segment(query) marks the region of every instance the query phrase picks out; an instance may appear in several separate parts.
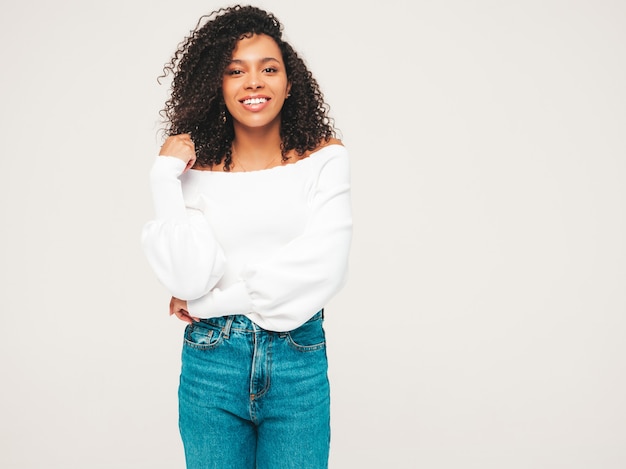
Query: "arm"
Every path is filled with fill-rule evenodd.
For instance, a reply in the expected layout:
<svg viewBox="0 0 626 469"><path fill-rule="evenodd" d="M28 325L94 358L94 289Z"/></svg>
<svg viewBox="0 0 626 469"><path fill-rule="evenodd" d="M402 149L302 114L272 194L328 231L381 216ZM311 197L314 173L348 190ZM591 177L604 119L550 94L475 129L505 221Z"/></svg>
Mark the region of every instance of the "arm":
<svg viewBox="0 0 626 469"><path fill-rule="evenodd" d="M238 282L223 290L214 289L209 294L187 303L191 317L209 317L215 315L246 313L249 318L268 330L282 331L294 329L303 323L324 306L342 287L346 279L352 230L349 159L342 147L336 156L328 160L320 170L311 200L312 214L305 230L301 235L280 249L267 261L260 264L248 264L242 271Z"/></svg>
<svg viewBox="0 0 626 469"><path fill-rule="evenodd" d="M184 138L177 136L168 138L153 166L150 175L156 218L145 225L142 232L142 245L150 265L160 281L174 297L186 300L197 298L207 293L223 275L225 262L221 248L217 242L207 221L201 213L186 209L179 176L191 166L195 160L195 152L191 158L188 143ZM169 153L177 156L164 156ZM178 137L179 141L170 141Z"/></svg>

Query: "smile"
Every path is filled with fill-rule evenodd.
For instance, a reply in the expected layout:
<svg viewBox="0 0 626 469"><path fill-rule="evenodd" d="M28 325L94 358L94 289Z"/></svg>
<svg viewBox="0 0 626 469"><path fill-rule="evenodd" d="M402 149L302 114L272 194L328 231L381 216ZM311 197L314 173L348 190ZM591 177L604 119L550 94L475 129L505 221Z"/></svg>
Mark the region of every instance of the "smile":
<svg viewBox="0 0 626 469"><path fill-rule="evenodd" d="M269 100L266 98L250 98L242 101L242 103L246 105L250 105L261 104L266 102Z"/></svg>

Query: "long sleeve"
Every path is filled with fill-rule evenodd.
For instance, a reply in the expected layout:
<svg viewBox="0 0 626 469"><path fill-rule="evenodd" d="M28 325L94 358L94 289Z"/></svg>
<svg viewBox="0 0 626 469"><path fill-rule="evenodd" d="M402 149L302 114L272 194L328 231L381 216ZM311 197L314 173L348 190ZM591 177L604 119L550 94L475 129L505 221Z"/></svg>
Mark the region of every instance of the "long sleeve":
<svg viewBox="0 0 626 469"><path fill-rule="evenodd" d="M225 264L224 254L204 216L200 212L186 207L181 186L180 176L185 168L184 161L173 157L159 156L153 164L150 174L151 185L156 218L145 225L142 232L142 246L149 263L159 280L173 296L186 300L198 298L210 291L223 275Z"/></svg>
<svg viewBox="0 0 626 469"><path fill-rule="evenodd" d="M299 326L324 306L341 288L346 280L352 231L349 158L342 146L336 155L324 162L319 171L316 183L313 187L310 202L311 215L303 233L279 249L264 262L248 264L240 271L239 281L222 290L214 289L203 297L188 302L188 309L194 317L208 317L227 314L244 314L265 329L277 331L291 330Z"/></svg>

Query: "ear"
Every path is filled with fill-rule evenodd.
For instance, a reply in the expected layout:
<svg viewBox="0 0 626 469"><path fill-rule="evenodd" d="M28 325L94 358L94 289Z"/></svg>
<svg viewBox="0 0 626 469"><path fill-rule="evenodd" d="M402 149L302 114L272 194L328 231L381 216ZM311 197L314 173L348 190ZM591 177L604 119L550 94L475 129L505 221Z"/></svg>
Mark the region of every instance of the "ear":
<svg viewBox="0 0 626 469"><path fill-rule="evenodd" d="M292 86L291 82L288 82L286 92L286 96L288 97Z"/></svg>

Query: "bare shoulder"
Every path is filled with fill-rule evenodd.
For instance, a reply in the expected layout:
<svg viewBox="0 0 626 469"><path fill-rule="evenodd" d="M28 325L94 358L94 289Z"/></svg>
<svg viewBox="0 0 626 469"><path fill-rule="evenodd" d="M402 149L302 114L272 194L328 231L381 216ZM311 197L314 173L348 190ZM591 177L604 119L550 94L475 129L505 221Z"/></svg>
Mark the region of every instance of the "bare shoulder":
<svg viewBox="0 0 626 469"><path fill-rule="evenodd" d="M301 160L307 158L311 155L315 153L328 146L335 145L339 145L343 146L342 141L336 138L332 138L325 140L321 141L317 147L312 150L306 152L302 155L296 157L296 160Z"/></svg>
<svg viewBox="0 0 626 469"><path fill-rule="evenodd" d="M322 141L320 145L313 151L318 151L323 148L327 146L334 145L339 145L343 146L343 144L341 140L336 138L330 138L330 139Z"/></svg>

